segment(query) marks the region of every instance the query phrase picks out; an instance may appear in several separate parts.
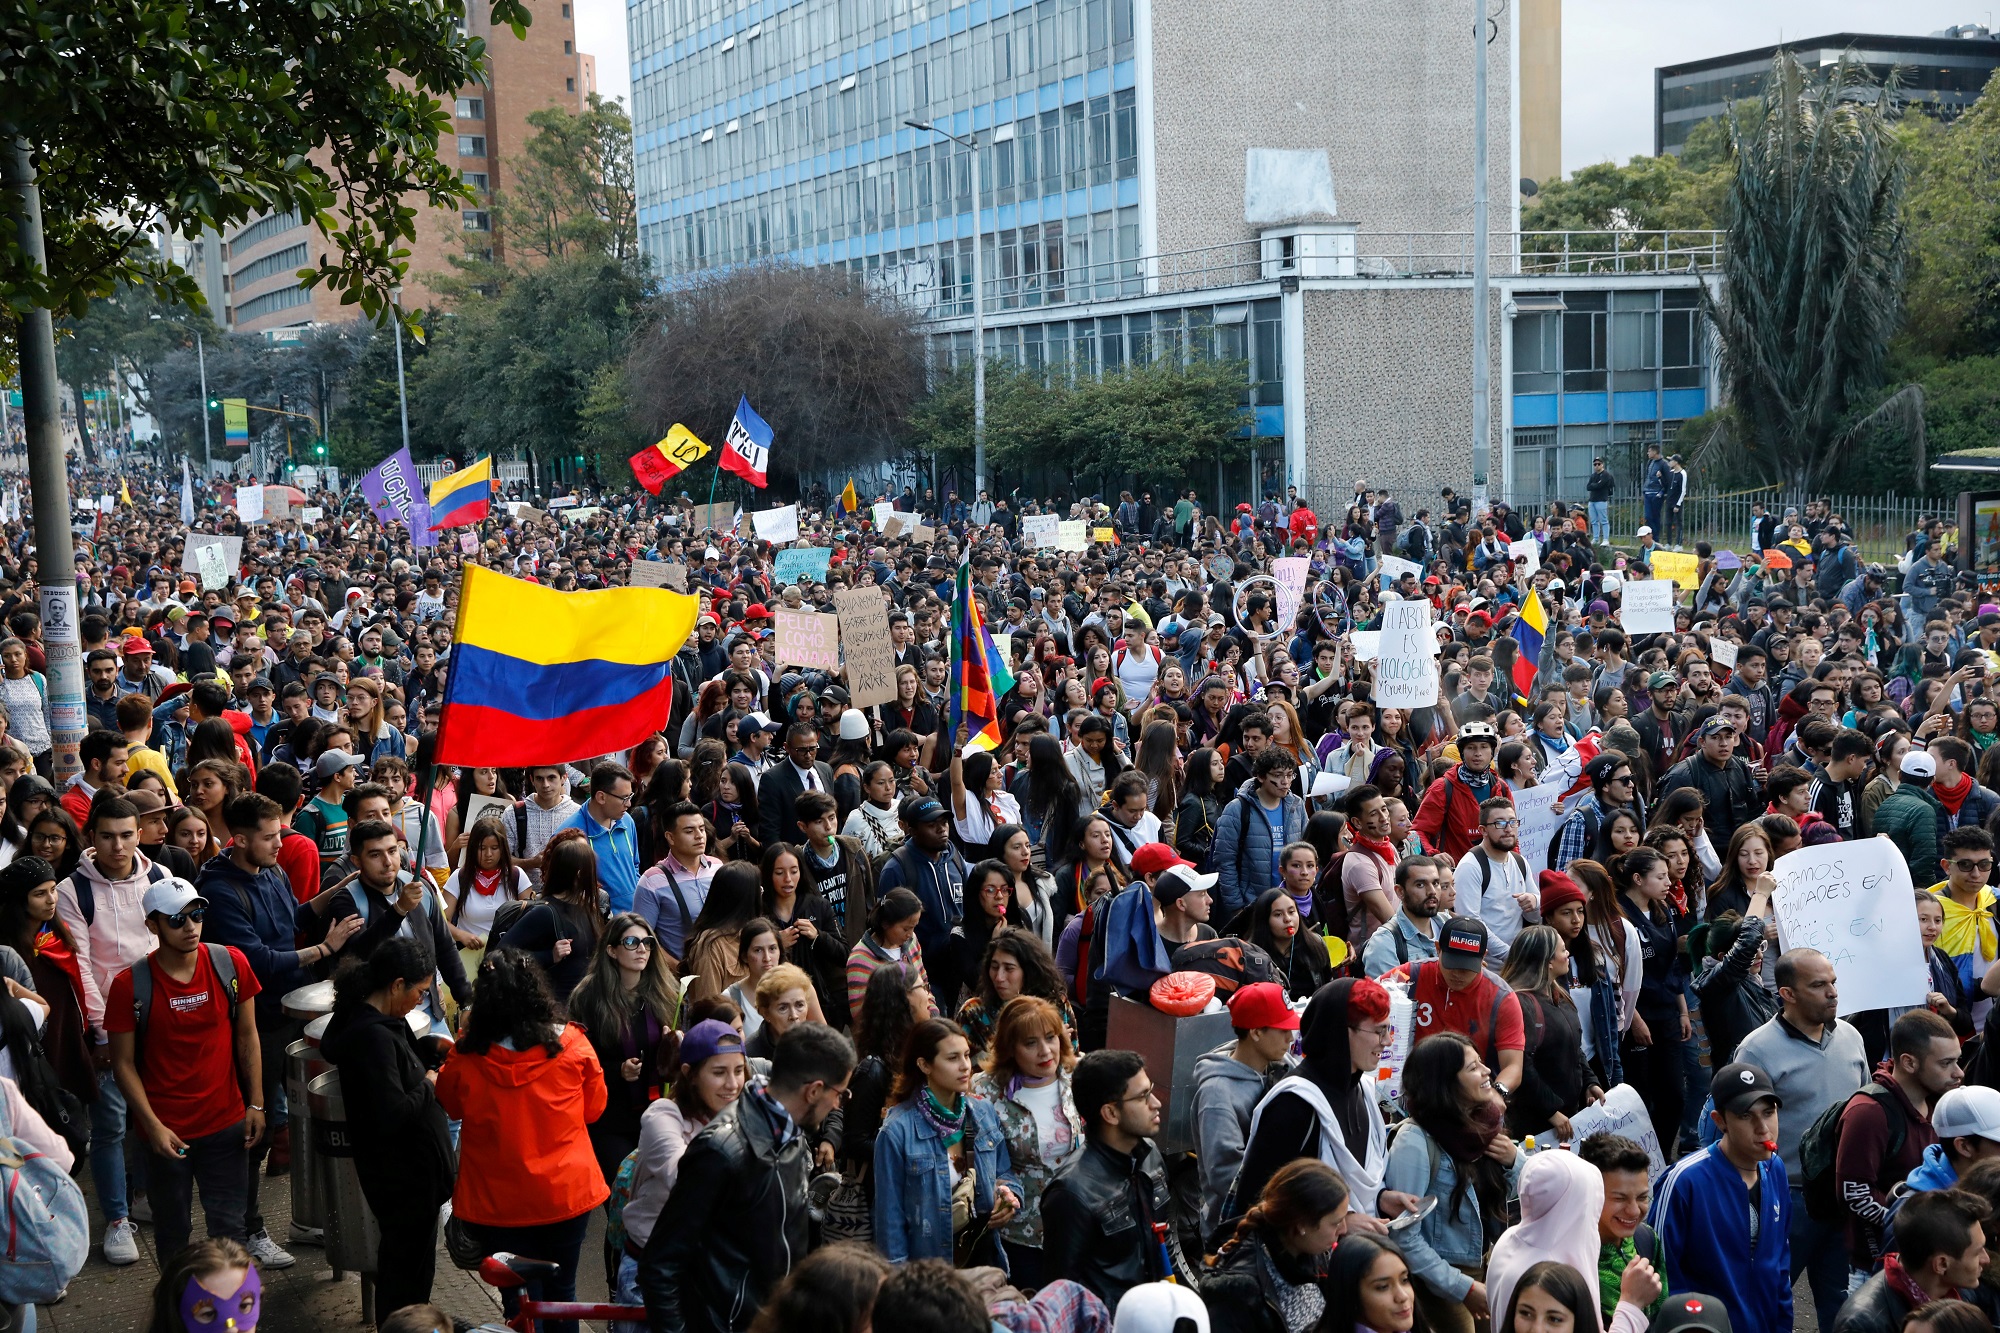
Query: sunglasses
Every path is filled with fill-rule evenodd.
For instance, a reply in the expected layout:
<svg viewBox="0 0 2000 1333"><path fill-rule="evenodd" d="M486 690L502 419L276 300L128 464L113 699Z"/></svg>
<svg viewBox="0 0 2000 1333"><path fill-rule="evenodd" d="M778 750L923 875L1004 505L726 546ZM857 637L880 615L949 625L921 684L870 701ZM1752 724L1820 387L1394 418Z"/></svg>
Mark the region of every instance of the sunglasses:
<svg viewBox="0 0 2000 1333"><path fill-rule="evenodd" d="M199 924L205 920L205 907L192 907L180 913L164 917L164 924L170 928L180 929L190 922Z"/></svg>
<svg viewBox="0 0 2000 1333"><path fill-rule="evenodd" d="M653 938L627 935L618 941L619 946L629 950L642 949L649 950L653 948L655 943Z"/></svg>

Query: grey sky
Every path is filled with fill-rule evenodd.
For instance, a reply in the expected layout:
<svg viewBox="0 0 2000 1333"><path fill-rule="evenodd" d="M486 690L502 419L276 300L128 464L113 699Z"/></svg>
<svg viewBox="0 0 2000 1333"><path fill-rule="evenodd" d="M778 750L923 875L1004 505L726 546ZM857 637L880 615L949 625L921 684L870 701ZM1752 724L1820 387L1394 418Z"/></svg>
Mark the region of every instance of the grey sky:
<svg viewBox="0 0 2000 1333"><path fill-rule="evenodd" d="M1652 151L1652 72L1654 67L1796 38L1846 31L1922 34L1960 23L1992 24L1994 0L1834 0L1566 0L1564 19L1564 170L1608 159L1622 160ZM579 0L575 9L579 49L597 57L600 90L608 97L630 97L624 0Z"/></svg>

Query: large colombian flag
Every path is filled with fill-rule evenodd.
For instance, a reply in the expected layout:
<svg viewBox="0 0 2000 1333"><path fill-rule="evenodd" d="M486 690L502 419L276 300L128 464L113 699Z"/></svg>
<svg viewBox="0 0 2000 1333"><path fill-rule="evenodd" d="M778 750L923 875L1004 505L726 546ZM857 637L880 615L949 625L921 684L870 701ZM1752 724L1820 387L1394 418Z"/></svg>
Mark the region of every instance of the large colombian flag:
<svg viewBox="0 0 2000 1333"><path fill-rule="evenodd" d="M1523 603L1511 629L1511 635L1520 649L1512 668L1515 693L1522 701L1531 700L1534 682L1539 670L1548 628L1547 616L1539 595L1533 588L1527 588Z"/></svg>
<svg viewBox="0 0 2000 1333"><path fill-rule="evenodd" d="M437 740L436 763L506 767L556 763L628 749L666 725L672 699L671 662L693 629L699 603L695 597L654 587L563 593L468 564L463 567L457 627Z"/></svg>
<svg viewBox="0 0 2000 1333"><path fill-rule="evenodd" d="M968 548L957 570L953 607L953 624L950 648L951 665L950 710L951 743L955 745L960 720L974 722L969 744L974 748L991 751L1002 742L998 705L1001 698L1014 687L1014 679L1006 660L983 623L979 604L972 591Z"/></svg>
<svg viewBox="0 0 2000 1333"><path fill-rule="evenodd" d="M492 459L487 455L468 466L441 477L428 488L428 500L432 515L431 531L481 522L488 517L492 484Z"/></svg>

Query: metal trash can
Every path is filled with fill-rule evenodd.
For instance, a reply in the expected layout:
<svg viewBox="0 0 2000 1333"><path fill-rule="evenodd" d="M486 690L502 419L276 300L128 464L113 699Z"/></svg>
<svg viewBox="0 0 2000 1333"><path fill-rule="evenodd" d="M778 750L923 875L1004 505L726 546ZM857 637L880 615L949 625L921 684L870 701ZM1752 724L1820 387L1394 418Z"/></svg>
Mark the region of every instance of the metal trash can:
<svg viewBox="0 0 2000 1333"><path fill-rule="evenodd" d="M376 1271L380 1229L363 1196L354 1161L354 1147L336 1070L314 1076L306 1087L324 1219L325 1246L329 1264L337 1270L372 1274Z"/></svg>
<svg viewBox="0 0 2000 1333"><path fill-rule="evenodd" d="M317 1043L301 1038L286 1046L286 1093L289 1110L294 1168L288 1173L292 1194L292 1218L298 1225L319 1228L326 1226L321 1173L318 1165L308 1087L313 1079L333 1068L320 1054Z"/></svg>

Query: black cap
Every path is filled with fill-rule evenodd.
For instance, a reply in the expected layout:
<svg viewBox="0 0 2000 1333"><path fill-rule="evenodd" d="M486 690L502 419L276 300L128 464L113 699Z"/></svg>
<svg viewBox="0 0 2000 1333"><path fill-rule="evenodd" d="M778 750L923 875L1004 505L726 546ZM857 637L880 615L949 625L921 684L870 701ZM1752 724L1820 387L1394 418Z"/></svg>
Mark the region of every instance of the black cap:
<svg viewBox="0 0 2000 1333"><path fill-rule="evenodd" d="M1708 1330L1712 1333L1733 1333L1730 1318L1725 1305L1715 1297L1692 1293L1675 1293L1668 1298L1652 1321L1648 1333L1684 1333L1689 1330Z"/></svg>
<svg viewBox="0 0 2000 1333"><path fill-rule="evenodd" d="M1725 1112L1744 1113L1765 1097L1783 1105L1769 1076L1762 1068L1750 1063L1738 1062L1727 1065L1712 1077L1711 1095L1716 1108Z"/></svg>
<svg viewBox="0 0 2000 1333"><path fill-rule="evenodd" d="M1445 932L1438 945L1438 959L1444 968L1456 970L1477 970L1483 965L1489 942L1488 929L1479 918L1470 916L1453 916L1447 924Z"/></svg>

